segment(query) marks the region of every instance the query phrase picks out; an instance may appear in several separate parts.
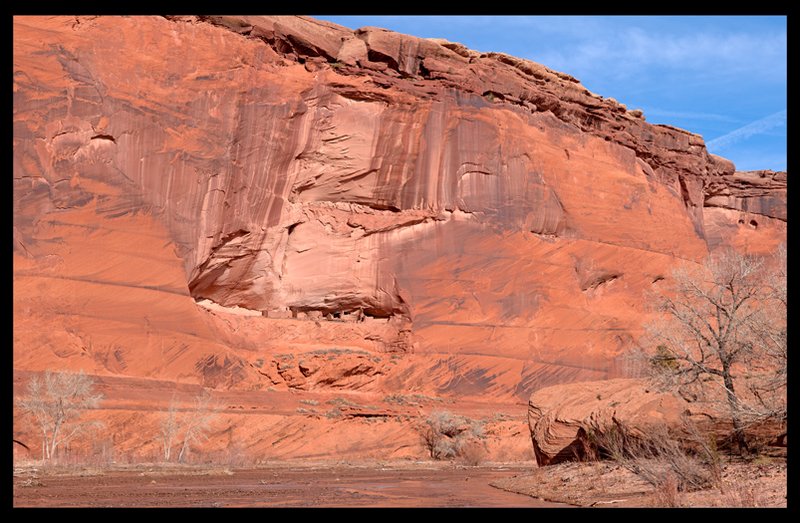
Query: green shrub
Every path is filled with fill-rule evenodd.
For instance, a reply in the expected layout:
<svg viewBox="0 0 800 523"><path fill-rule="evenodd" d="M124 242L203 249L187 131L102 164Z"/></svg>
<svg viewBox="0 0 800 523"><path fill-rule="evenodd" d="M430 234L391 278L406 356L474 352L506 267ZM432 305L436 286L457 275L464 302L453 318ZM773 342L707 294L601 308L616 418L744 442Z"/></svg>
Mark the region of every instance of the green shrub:
<svg viewBox="0 0 800 523"><path fill-rule="evenodd" d="M650 358L651 365L656 369L662 371L674 371L680 366L677 360L665 345L658 345L656 349L656 354Z"/></svg>

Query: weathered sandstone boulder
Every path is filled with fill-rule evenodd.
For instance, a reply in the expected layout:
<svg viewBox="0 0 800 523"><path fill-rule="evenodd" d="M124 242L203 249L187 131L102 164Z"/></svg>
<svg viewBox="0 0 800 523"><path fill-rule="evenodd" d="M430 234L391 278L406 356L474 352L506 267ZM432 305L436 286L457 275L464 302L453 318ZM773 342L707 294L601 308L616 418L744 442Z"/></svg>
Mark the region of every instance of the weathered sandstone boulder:
<svg viewBox="0 0 800 523"><path fill-rule="evenodd" d="M530 398L528 412L529 424L536 460L542 466L580 458L590 433L621 425L630 430L634 436L647 434L648 430L658 426L681 427L686 419L691 422L707 422L710 416L695 404L690 404L672 394L658 392L647 385L646 381L638 379L613 379L601 381L575 383L553 386L538 390Z"/></svg>

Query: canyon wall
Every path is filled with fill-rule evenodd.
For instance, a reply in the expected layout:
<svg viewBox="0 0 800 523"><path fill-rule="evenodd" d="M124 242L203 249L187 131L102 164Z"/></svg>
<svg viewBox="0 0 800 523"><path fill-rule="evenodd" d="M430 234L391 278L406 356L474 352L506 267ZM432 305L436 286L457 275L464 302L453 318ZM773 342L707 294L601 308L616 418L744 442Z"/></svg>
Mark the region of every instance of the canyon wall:
<svg viewBox="0 0 800 523"><path fill-rule="evenodd" d="M305 17L15 17L14 26L14 370L78 369L115 379L116 388L145 379L193 383L224 390L318 393L417 394L498 404L523 404L533 390L552 384L624 375L620 358L641 332L646 294L667 279L676 263L701 261L711 249L729 246L767 253L786 237L786 173L738 172L730 161L709 154L700 135L645 121L643 113L588 91L573 77L502 53L480 53L453 42L417 38L376 28L350 29Z"/></svg>

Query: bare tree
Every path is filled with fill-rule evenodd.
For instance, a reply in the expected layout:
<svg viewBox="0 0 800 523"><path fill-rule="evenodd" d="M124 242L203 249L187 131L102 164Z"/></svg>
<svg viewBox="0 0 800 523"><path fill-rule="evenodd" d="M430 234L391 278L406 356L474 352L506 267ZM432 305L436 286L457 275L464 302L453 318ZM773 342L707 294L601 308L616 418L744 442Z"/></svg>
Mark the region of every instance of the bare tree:
<svg viewBox="0 0 800 523"><path fill-rule="evenodd" d="M27 397L18 400L18 405L35 417L42 434L42 459L51 459L55 456L59 447L65 445L92 426L97 426L100 422L92 421L80 421L79 419L85 410L98 407L103 395L93 393L94 381L82 371L78 373L62 372L52 372L47 370L42 378L34 375L28 383Z"/></svg>
<svg viewBox="0 0 800 523"><path fill-rule="evenodd" d="M216 414L213 410L214 405L212 395L208 389L203 389L202 393L195 398L195 403L194 408L186 420L182 447L179 453L178 461L183 462L186 454L189 450L191 444L207 440L209 431L212 421L216 418Z"/></svg>
<svg viewBox="0 0 800 523"><path fill-rule="evenodd" d="M194 400L194 405L180 414L175 396L171 401L169 408L161 423L161 438L165 461L169 461L172 454L172 449L175 441L180 441L181 445L177 460L183 462L193 444L207 440L209 431L212 423L216 417L215 406L212 395L208 389L204 389Z"/></svg>
<svg viewBox="0 0 800 523"><path fill-rule="evenodd" d="M657 299L658 309L665 314L661 320L648 326L650 345L656 349L650 352L652 366L665 383L673 385L685 399L695 400L707 393L710 385L720 387L733 424L734 437L741 452L749 452L744 428L749 422L775 416L780 409L780 398L783 394L783 411L785 416L785 250L783 254L783 277L779 269L770 272L765 259L742 254L729 250L710 256L702 266L683 266L673 273L672 285ZM783 282L783 305L780 300L781 278ZM784 360L782 371L780 357L782 352ZM777 353L775 358L768 357L770 353Z"/></svg>
<svg viewBox="0 0 800 523"><path fill-rule="evenodd" d="M769 297L761 304L759 321L754 323L754 329L760 341L760 350L756 352L755 356L747 361L749 373L752 377L748 385L749 391L756 400L751 409L758 417L777 419L785 423L787 418L786 390L788 365L786 312L787 308L787 261L785 245L781 244L773 257L771 267L766 276L766 291Z"/></svg>
<svg viewBox="0 0 800 523"><path fill-rule="evenodd" d="M177 413L177 403L174 394L169 406L166 417L161 421L161 436L164 455L164 460L169 462L171 455L171 451L179 430L179 425Z"/></svg>

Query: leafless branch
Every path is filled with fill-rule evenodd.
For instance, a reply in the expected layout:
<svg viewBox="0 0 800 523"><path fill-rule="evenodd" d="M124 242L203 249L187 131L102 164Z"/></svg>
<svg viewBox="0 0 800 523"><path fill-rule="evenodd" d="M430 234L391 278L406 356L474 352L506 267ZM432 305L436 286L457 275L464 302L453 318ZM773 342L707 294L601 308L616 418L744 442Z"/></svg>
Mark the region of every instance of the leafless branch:
<svg viewBox="0 0 800 523"><path fill-rule="evenodd" d="M26 397L18 399L18 406L33 415L42 434L42 459L50 459L55 457L59 448L89 429L100 425L98 421L79 421L84 411L98 407L103 395L93 393L94 381L82 371L78 373L62 372L54 372L47 370L42 377L34 375L29 382Z"/></svg>
<svg viewBox="0 0 800 523"><path fill-rule="evenodd" d="M642 349L650 352L654 373L662 385L673 387L689 400L693 395L704 396L709 386L720 387L733 422L736 439L743 453L748 449L744 429L752 423L771 418L786 419L786 254L785 247L781 246L772 261L741 254L731 250L718 253L709 257L702 266L683 266L674 271L671 283L657 299L662 319L648 326Z"/></svg>

